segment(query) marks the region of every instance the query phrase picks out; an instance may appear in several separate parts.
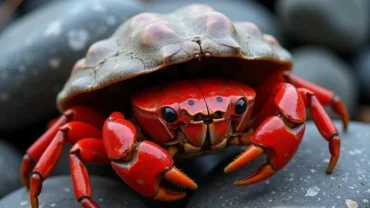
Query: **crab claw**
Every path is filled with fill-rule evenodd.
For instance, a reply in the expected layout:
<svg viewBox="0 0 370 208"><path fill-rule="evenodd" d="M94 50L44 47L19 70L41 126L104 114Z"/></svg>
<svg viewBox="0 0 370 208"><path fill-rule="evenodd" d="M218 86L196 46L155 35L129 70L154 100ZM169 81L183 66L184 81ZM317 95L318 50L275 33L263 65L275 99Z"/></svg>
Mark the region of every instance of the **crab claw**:
<svg viewBox="0 0 370 208"><path fill-rule="evenodd" d="M225 168L223 172L228 173L234 171L246 165L257 158L264 153L266 153L268 157L268 162L263 165L252 174L235 182L235 185L241 186L242 185L247 185L256 183L266 179L274 175L276 171L284 167L291 159L294 155L301 141L304 132L305 126L304 124L297 126L294 130L290 130L279 117L274 116L265 120L265 121L257 130L252 139L252 144L238 157Z"/></svg>
<svg viewBox="0 0 370 208"><path fill-rule="evenodd" d="M177 185L194 190L197 189L197 184L191 179L174 166L172 157L168 153L166 150L154 143L148 141L140 142L134 151L132 159L128 162L121 160L112 161L112 166L116 172L126 184L136 191L145 196L154 198L154 199L162 201L174 201L185 197L187 193L183 192L172 191L163 184L161 184L161 179L165 178L167 180Z"/></svg>

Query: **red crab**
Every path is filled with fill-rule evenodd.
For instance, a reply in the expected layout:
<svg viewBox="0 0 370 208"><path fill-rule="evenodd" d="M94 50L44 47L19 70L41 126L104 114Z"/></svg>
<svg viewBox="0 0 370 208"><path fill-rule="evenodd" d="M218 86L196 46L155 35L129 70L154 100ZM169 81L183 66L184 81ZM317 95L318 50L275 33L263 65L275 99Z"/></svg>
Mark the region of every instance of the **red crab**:
<svg viewBox="0 0 370 208"><path fill-rule="evenodd" d="M173 157L180 155L195 156L203 153L220 150L231 145L247 145L246 150L223 170L228 173L240 168L264 154L268 157L267 162L252 174L235 182L239 186L245 186L265 180L287 165L294 155L300 144L305 132L306 109L310 110L312 118L321 134L328 143L331 158L326 173L331 173L337 163L340 153L340 138L336 128L322 106L330 106L341 118L345 130L349 121L348 113L341 100L330 91L293 75L290 71L291 61L287 52L281 49L273 37L259 33L254 25L250 23L232 24L226 17L203 6L191 6L167 16L151 16L151 14L142 14L135 17L122 26L108 42L92 46L86 59L77 63L67 84L59 96L58 104L63 114L51 123L48 129L28 150L22 161L21 176L24 183L29 188L32 207L37 208L43 181L49 177L59 158L66 143L74 144L69 156L72 179L76 200L85 208L98 207L92 197L88 173L84 163L109 164L127 185L144 196L163 201L172 201L184 198L186 193L171 191L160 182L163 177L174 183L190 189L197 189L197 184L174 166ZM103 89L121 81L165 68L171 65L179 68L168 68L167 72L177 70L182 72L200 65L199 70L214 73L222 71L227 75L234 75L235 79L225 78L194 77L153 85L135 92L121 91L126 93L122 97L129 98L131 108L124 108L125 112L131 112L130 117L120 111L112 111L108 115L93 107L97 103L113 104L113 99L121 96L117 94L106 99L98 99L99 95L107 95L109 91ZM192 12L194 19L188 24L171 26L175 32L173 33L161 23L151 23L152 19L168 18L169 22ZM202 35L196 36L193 40L185 39L180 44L169 41L168 35L180 34L187 35L195 31L202 33L201 27L197 24L205 25L207 38L202 39ZM147 58L135 58L134 53L114 52L116 45L133 47L144 52L136 54ZM161 65L154 67L157 52L162 59ZM141 34L139 44L130 39ZM190 61L204 56L208 61ZM181 26L190 31L182 34ZM102 89L103 94L94 94L98 89ZM252 79L252 82L242 81L246 77ZM157 42L164 46L158 51ZM196 16L207 19L199 22ZM213 43L206 39L215 36ZM247 45L241 39L249 40ZM158 81L152 77L148 81ZM179 51L174 50L181 44ZM149 47L154 44L155 50Z"/></svg>

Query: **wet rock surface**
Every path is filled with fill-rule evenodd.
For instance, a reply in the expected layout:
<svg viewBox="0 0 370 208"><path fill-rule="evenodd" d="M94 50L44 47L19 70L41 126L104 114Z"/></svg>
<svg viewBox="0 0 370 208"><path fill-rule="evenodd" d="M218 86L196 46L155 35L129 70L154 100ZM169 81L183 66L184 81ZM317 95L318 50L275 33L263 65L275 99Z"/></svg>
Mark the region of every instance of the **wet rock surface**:
<svg viewBox="0 0 370 208"><path fill-rule="evenodd" d="M354 1L340 0L328 0L324 1L318 0L278 0L276 6L276 12L284 29L288 36L304 43L319 44L343 52L351 52L355 51L363 45L368 39L370 27L370 10L369 1L365 0Z"/></svg>
<svg viewBox="0 0 370 208"><path fill-rule="evenodd" d="M90 180L92 188L93 198L101 207L118 208L145 208L145 206L138 195L129 190L122 182L115 181L110 179L93 176L91 176ZM76 200L74 194L71 178L70 176L60 176L58 177L49 177L43 184L43 189L39 197L39 206L45 208L80 208L81 206ZM20 188L0 200L0 208L19 208L30 207L29 198L29 192L24 188Z"/></svg>
<svg viewBox="0 0 370 208"><path fill-rule="evenodd" d="M141 7L133 1L110 0L104 1L74 1L70 0L53 2L24 16L4 30L0 37L0 47L4 49L0 51L0 110L0 131L7 132L21 128L46 118L56 113L55 100L57 94L68 77L75 62L86 54L88 47L96 41L110 36L122 22L141 11Z"/></svg>
<svg viewBox="0 0 370 208"><path fill-rule="evenodd" d="M357 109L356 107L358 103L358 92L359 88L352 67L329 49L323 47L311 46L306 46L298 48L291 51L294 60L293 73L299 77L319 85L332 91L341 98L351 115L355 114ZM337 118L330 108L327 106L327 110L328 114Z"/></svg>
<svg viewBox="0 0 370 208"><path fill-rule="evenodd" d="M249 1L234 0L231 4L230 1L222 0L211 1L209 0L182 0L178 1L164 0L160 0L158 1L151 1L147 4L143 4L146 11L153 12L171 12L176 9L190 4L198 3L202 4L206 4L210 6L215 10L224 14L234 21L249 21L255 23L259 27L262 32L274 35L278 40L280 35L278 27L278 22L270 11L261 4L257 2Z"/></svg>
<svg viewBox="0 0 370 208"><path fill-rule="evenodd" d="M21 160L21 154L12 146L5 142L1 140L0 141L0 198L21 186L21 181L19 175L19 168Z"/></svg>
<svg viewBox="0 0 370 208"><path fill-rule="evenodd" d="M370 207L370 176L368 173L370 170L368 147L370 146L370 125L356 122L352 122L347 133L340 131L340 136L342 140L341 155L339 162L333 172L329 175L325 173L330 157L327 146L327 142L321 136L312 122L308 122L305 135L301 144L296 154L290 163L268 180L245 187L237 187L233 185L233 182L246 176L260 166L266 161L265 157L260 158L250 165L243 168L236 172L227 174L223 174L223 166L216 172L208 177L208 183L202 186L195 192L187 206L188 208L227 207L241 208L248 207ZM341 124L338 122L334 122L338 129L341 129Z"/></svg>

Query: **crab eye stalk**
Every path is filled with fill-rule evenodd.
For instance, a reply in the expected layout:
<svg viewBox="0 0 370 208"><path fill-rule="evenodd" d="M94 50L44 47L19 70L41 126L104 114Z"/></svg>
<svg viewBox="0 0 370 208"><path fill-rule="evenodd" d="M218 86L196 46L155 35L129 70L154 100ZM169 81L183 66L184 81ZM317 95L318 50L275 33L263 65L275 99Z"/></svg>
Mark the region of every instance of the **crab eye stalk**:
<svg viewBox="0 0 370 208"><path fill-rule="evenodd" d="M176 111L172 108L170 107L166 107L162 109L162 116L165 121L169 123L172 123L176 121L178 116L177 115Z"/></svg>
<svg viewBox="0 0 370 208"><path fill-rule="evenodd" d="M244 98L239 99L236 103L235 108L235 113L238 115L240 115L244 113L245 112L247 108L247 104Z"/></svg>

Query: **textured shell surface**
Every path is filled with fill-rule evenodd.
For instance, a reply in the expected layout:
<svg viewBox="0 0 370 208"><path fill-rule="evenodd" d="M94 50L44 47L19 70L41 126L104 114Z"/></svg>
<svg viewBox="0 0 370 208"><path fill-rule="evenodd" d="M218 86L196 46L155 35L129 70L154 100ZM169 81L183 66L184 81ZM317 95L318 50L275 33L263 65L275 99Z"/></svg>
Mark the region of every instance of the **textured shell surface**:
<svg viewBox="0 0 370 208"><path fill-rule="evenodd" d="M184 7L167 14L149 13L142 13L134 16L119 26L111 37L94 43L89 49L86 56L78 61L72 70L71 74L64 87L57 97L57 106L60 111L66 110L71 104L71 100L122 81L163 69L168 66L190 61L194 59L220 58L231 57L240 59L246 62L258 60L271 62L278 69L291 70L292 61L290 53L282 47L273 36L262 33L256 25L250 22L232 22L229 18L206 5L195 4Z"/></svg>

